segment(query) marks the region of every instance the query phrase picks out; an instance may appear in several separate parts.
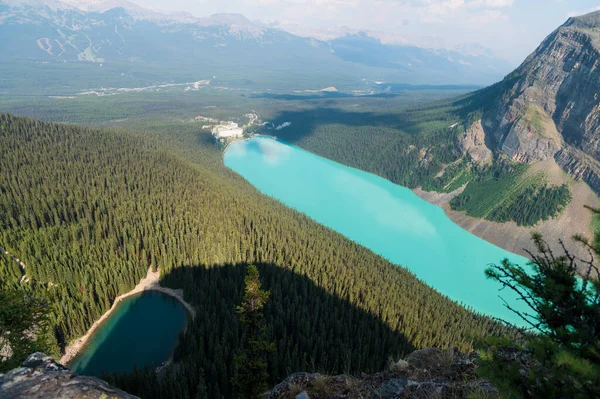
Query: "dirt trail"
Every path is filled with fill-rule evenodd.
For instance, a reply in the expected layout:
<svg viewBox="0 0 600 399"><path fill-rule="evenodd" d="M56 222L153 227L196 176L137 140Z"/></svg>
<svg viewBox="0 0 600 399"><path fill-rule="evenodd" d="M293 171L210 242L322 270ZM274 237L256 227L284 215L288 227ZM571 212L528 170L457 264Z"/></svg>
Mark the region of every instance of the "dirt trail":
<svg viewBox="0 0 600 399"><path fill-rule="evenodd" d="M111 308L100 317L92 326L85 335L71 342L65 350L65 354L60 358L60 363L64 365L71 361L83 347L96 329L114 310L121 300L134 294L149 290L159 291L176 299L186 308L194 319L196 315L195 309L188 303L184 299L182 289L173 289L160 286L159 279L160 275L160 271L153 272L150 268L147 274L136 286L133 290L116 298Z"/></svg>
<svg viewBox="0 0 600 399"><path fill-rule="evenodd" d="M21 278L20 283L24 281L26 278L26 267L24 263L18 258L13 255L2 247L0 245L0 252L4 252L4 254L12 258L19 266L23 275Z"/></svg>

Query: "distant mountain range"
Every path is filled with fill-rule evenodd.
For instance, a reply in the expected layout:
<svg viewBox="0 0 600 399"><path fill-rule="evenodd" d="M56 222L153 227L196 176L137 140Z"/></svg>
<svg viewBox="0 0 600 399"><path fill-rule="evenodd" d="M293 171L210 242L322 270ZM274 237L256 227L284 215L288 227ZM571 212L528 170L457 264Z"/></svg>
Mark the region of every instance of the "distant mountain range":
<svg viewBox="0 0 600 399"><path fill-rule="evenodd" d="M252 21L240 14L218 14L200 19L186 13L162 13L145 9L129 2L116 0L103 1L1 0L0 5L0 33L3 43L0 59L0 92L11 93L24 88L14 84L15 79L27 79L30 91L61 92L85 87L106 86L128 87L160 81L180 81L205 79L213 77L240 86L279 89L318 88L331 86L355 88L378 81L418 84L488 84L497 81L511 69L507 63L494 58L484 49L465 46L461 51L435 50L383 42L362 32L350 33L340 37L335 35L329 40L296 35L280 28Z"/></svg>

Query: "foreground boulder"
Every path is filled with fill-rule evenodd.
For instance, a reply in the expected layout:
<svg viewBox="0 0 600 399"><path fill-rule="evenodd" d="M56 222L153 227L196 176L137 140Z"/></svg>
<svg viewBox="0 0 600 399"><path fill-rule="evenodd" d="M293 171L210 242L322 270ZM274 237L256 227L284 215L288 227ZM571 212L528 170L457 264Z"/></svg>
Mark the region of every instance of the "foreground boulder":
<svg viewBox="0 0 600 399"><path fill-rule="evenodd" d="M38 352L28 357L19 368L12 370L5 374L0 374L0 398L5 399L28 398L54 398L69 399L73 398L106 399L135 399L136 397L114 388L98 378L75 375L68 369L50 357Z"/></svg>

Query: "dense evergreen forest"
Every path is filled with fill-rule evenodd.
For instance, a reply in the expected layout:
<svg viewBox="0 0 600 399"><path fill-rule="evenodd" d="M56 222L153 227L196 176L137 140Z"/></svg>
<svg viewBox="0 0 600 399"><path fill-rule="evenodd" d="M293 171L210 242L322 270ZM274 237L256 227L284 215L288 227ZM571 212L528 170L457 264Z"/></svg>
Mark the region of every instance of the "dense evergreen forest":
<svg viewBox="0 0 600 399"><path fill-rule="evenodd" d="M482 168L475 173L471 172L471 180L461 195L453 199L450 203L453 210L466 211L469 215L498 222L514 221L519 225L531 226L542 220L546 220L562 210L571 201L571 194L567 185L555 186L548 186L544 181L544 175L527 175L527 165L513 163L504 159L499 159L492 165Z"/></svg>
<svg viewBox="0 0 600 399"><path fill-rule="evenodd" d="M396 356L416 348L457 346L460 350L470 350L477 336L505 333L504 329L488 318L475 315L425 285L404 268L398 267L336 233L262 195L222 164L219 152L203 133L188 135L180 156L167 141L159 146L157 140L142 138L139 134L55 124L0 113L0 246L24 261L26 277L11 257L0 255L0 287L45 290L55 305L52 321L55 341L60 348L84 333L99 316L109 308L115 297L133 288L149 268L160 268L164 285L185 289L185 297L199 312L183 336L174 356L177 361L160 379L152 372L139 371L117 379L119 386L145 397L192 397L205 385L210 398L231 393L231 360L242 336L234 311L241 298L247 263L258 265L264 287L273 293L264 313L278 350L269 360L272 383L295 371L364 372L379 370L390 355Z"/></svg>
<svg viewBox="0 0 600 399"><path fill-rule="evenodd" d="M494 90L494 86L458 99L442 101L394 111L358 111L327 107L286 111L279 113L273 123L279 125L285 121L292 123L288 128L275 132L265 127L261 131L270 134L315 153L346 165L376 174L400 185L410 188L422 187L425 191L451 192L467 184L466 190L456 198L452 208L465 211L472 216L500 222L514 221L520 225L531 226L558 214L571 199L570 192L567 186L555 187L548 186L542 179L535 181L525 179L527 167L510 161L497 154L492 165L481 167L471 162L469 156L460 152L457 145L459 136L478 119ZM491 193L484 201L480 201L485 194Z"/></svg>

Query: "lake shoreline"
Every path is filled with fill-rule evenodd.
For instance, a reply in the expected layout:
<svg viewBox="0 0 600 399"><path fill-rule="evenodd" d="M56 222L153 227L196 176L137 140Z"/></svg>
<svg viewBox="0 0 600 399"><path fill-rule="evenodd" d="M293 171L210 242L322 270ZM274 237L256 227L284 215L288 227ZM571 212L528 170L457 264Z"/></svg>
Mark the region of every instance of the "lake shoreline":
<svg viewBox="0 0 600 399"><path fill-rule="evenodd" d="M464 190L466 185L451 193L440 193L432 191L424 191L420 186L412 190L417 196L433 205L440 207L448 217L452 221L466 231L490 243L517 255L529 258L529 252L536 253L536 249L531 239L531 233L540 232L551 248L556 253L562 253L561 239L566 241L572 254L582 259L588 259L587 250L582 246L573 244L569 238L577 234L582 234L586 237L593 237L593 232L591 226L591 213L587 211L586 206L594 208L600 204L598 198L584 181L573 181L561 174L559 166L552 160L540 162L535 168L545 171L552 180L554 185L568 184L574 198L557 216L540 222L533 226L518 226L514 221L501 223L473 217L462 211L456 211L451 208L450 201ZM579 270L581 274L586 270Z"/></svg>
<svg viewBox="0 0 600 399"><path fill-rule="evenodd" d="M221 150L221 157L222 161L224 160L224 156L229 146L232 144L239 142L247 141L252 139L256 137L265 137L277 140L277 136L265 134L252 134L251 136L247 136L240 138L232 140L228 140L225 145Z"/></svg>
<svg viewBox="0 0 600 399"><path fill-rule="evenodd" d="M84 335L71 342L65 349L65 354L60 358L60 363L64 365L68 363L80 352L96 330L109 316L116 308L122 300L133 295L147 291L157 291L172 297L179 301L186 309L194 320L196 314L195 309L183 298L183 289L173 289L160 286L159 277L160 279L160 271L153 272L150 267L146 276L130 291L115 298L112 306L97 320L93 324Z"/></svg>

